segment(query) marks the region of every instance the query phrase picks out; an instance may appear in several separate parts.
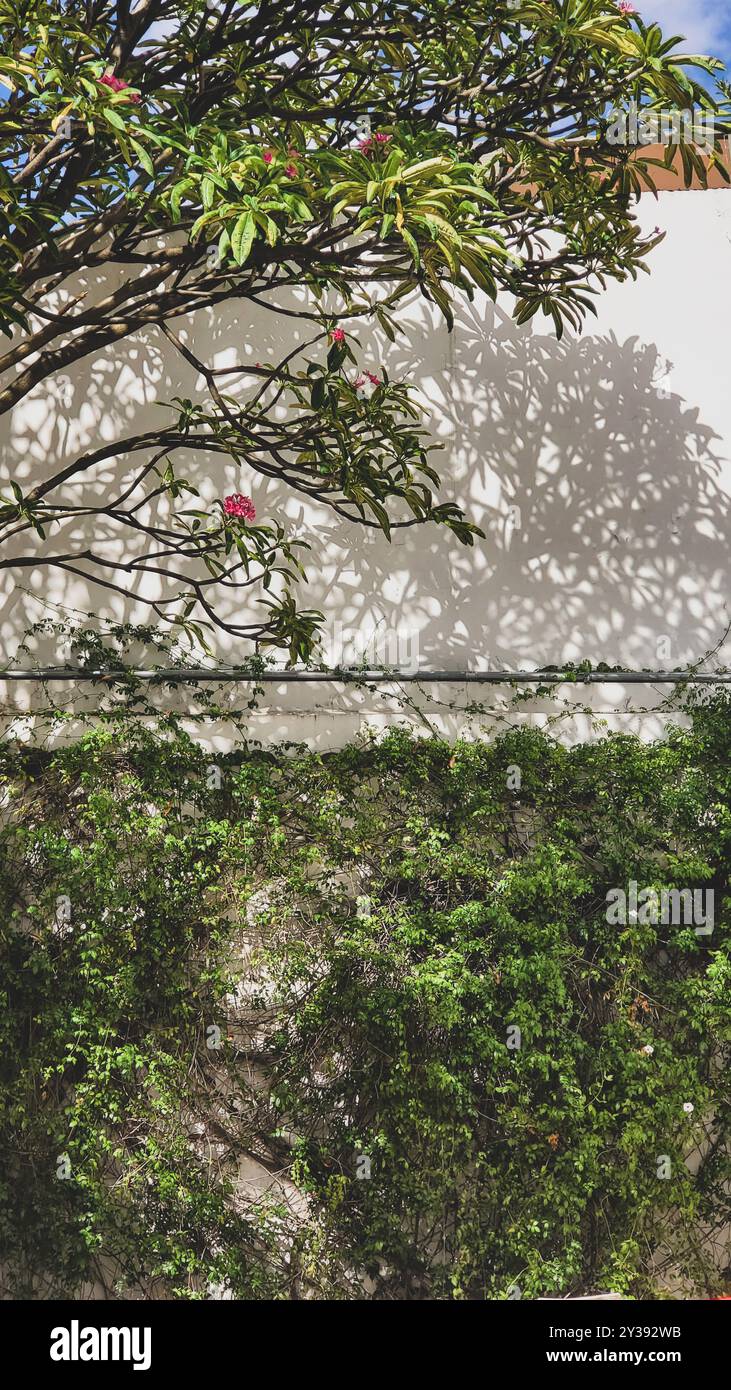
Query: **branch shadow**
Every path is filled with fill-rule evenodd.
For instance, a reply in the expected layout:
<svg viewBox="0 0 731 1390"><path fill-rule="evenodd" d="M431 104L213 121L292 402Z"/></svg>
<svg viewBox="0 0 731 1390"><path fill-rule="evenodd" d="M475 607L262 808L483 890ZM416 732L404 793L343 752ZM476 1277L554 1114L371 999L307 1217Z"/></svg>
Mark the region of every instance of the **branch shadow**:
<svg viewBox="0 0 731 1390"><path fill-rule="evenodd" d="M253 495L259 518L286 518L289 530L314 542L302 603L327 615L324 658L461 670L500 665L530 667L581 659L652 668L682 666L715 646L726 627L729 498L723 487L723 440L692 404L660 387L663 358L657 344L603 334L558 341L529 327L522 328L482 299L464 307L452 336L422 306L407 313L404 334L384 352L383 340L369 331L357 335L360 362L418 384L433 432L448 447L434 459L444 478L443 499L460 501L487 536L466 549L437 527L396 530L393 543L347 524L278 483L213 454L192 454L180 465L208 500L237 489ZM47 473L49 459L63 461L100 441L149 428L166 417L158 401L199 393L202 383L154 329L48 382L15 411L2 448L3 470L27 488ZM39 616L37 597L109 620L144 621L145 578L133 573L125 597L101 591L93 582L38 567L0 597L0 626L6 651ZM176 329L203 359L224 367L237 361L276 361L311 334L311 326L261 310L250 318L233 301L220 310L180 320ZM96 496L104 496L128 475L129 459L103 464L95 476ZM54 546L89 543L89 525L74 522L52 537ZM95 548L116 544L105 522L96 520L90 530ZM245 655L240 645L223 638L220 653L228 659ZM222 616L243 611L237 598L221 601ZM254 595L243 606L256 613Z"/></svg>

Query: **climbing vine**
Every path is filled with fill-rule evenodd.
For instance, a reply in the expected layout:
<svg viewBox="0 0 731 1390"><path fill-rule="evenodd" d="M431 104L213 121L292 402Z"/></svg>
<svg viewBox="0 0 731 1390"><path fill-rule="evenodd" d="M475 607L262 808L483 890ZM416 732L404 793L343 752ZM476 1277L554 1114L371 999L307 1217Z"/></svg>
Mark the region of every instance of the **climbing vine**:
<svg viewBox="0 0 731 1390"><path fill-rule="evenodd" d="M728 696L712 690L688 705L688 725L649 745L622 734L568 749L534 728L515 728L490 741L451 744L400 730L326 754L241 747L215 760L169 719L151 727L122 712L52 752L6 738L1 750L2 840L0 959L0 1252L6 1294L58 1295L80 1288L192 1298L498 1299L611 1289L636 1297L717 1290L728 1262L729 1154L731 739ZM686 921L608 920L608 894L631 885L714 894L711 932Z"/></svg>

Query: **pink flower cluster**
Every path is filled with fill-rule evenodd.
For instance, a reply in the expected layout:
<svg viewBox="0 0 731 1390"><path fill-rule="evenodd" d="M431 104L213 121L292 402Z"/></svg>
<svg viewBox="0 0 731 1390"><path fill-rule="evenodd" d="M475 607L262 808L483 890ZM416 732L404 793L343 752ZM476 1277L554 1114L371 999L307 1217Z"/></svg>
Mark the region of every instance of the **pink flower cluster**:
<svg viewBox="0 0 731 1390"><path fill-rule="evenodd" d="M376 132L359 142L359 148L361 152L369 154L391 141L392 137L389 133Z"/></svg>
<svg viewBox="0 0 731 1390"><path fill-rule="evenodd" d="M235 493L225 497L223 505L225 515L232 518L253 521L256 515L255 508L250 497L239 493Z"/></svg>
<svg viewBox="0 0 731 1390"><path fill-rule="evenodd" d="M368 382L374 386L378 386L382 384L380 378L369 371L366 371L355 380L354 385L356 389L362 388Z"/></svg>
<svg viewBox="0 0 731 1390"><path fill-rule="evenodd" d="M635 13L635 7L631 2L631 0L621 0L618 7L620 13L624 15L630 15Z"/></svg>
<svg viewBox="0 0 731 1390"><path fill-rule="evenodd" d="M340 328L333 329L329 335L332 343L340 343L344 342L346 336L344 330Z"/></svg>
<svg viewBox="0 0 731 1390"><path fill-rule="evenodd" d="M117 77L111 73L104 73L98 80L100 85L108 86L115 93L129 89L129 84L122 79ZM140 103L140 96L136 93L130 91L128 98L131 102Z"/></svg>
<svg viewBox="0 0 731 1390"><path fill-rule="evenodd" d="M285 175L290 178L294 178L298 176L299 169L295 163L291 162L285 166L284 171ZM262 155L263 161L268 165L272 164L275 158L275 152L270 149L266 149ZM288 150L288 154L290 158L298 153L295 147L290 146Z"/></svg>

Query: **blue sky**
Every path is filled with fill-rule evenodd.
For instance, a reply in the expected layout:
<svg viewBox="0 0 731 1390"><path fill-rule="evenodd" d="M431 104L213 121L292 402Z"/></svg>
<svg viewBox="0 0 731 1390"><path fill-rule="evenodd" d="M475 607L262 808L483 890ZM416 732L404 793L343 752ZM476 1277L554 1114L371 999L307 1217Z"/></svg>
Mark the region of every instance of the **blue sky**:
<svg viewBox="0 0 731 1390"><path fill-rule="evenodd" d="M674 34L685 35L687 40L686 51L707 54L721 58L731 71L731 0L635 0L636 7L645 22L657 21L668 35Z"/></svg>

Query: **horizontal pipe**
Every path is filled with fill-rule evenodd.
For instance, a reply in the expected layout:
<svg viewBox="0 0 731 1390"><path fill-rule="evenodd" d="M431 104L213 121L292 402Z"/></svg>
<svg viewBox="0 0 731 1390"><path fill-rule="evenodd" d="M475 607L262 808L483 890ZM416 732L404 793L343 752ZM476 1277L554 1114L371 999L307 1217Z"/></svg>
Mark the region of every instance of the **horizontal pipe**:
<svg viewBox="0 0 731 1390"><path fill-rule="evenodd" d="M522 671L494 670L465 672L430 670L421 671L338 669L319 671L294 669L253 673L245 668L223 667L212 669L199 667L150 670L129 668L118 671L49 667L37 669L0 671L0 681L74 681L111 683L132 676L141 681L180 684L191 681L247 683L252 684L325 682L349 684L358 681L392 684L406 682L477 684L509 683L526 684L558 683L603 684L679 684L683 683L710 684L731 682L731 672L703 673L668 671L592 671L569 674L556 670Z"/></svg>

